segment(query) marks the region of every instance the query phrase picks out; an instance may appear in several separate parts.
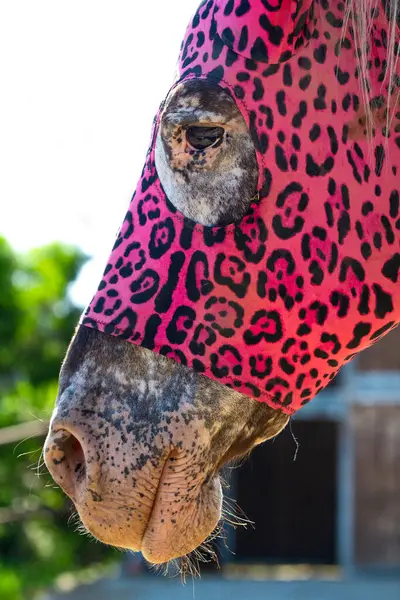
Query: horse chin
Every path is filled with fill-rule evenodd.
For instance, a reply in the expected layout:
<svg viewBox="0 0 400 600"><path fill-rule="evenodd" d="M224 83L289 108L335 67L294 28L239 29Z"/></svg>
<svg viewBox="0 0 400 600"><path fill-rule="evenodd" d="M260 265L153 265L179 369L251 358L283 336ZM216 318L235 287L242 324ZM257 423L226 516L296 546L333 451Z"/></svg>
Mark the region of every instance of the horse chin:
<svg viewBox="0 0 400 600"><path fill-rule="evenodd" d="M186 555L194 550L203 543L214 530L220 520L222 507L222 494L220 482L218 477L214 477L208 482L203 484L191 501L180 503L174 499L174 493L169 492L167 487L161 492L154 506L152 514L142 541L141 551L145 559L152 564L161 564Z"/></svg>

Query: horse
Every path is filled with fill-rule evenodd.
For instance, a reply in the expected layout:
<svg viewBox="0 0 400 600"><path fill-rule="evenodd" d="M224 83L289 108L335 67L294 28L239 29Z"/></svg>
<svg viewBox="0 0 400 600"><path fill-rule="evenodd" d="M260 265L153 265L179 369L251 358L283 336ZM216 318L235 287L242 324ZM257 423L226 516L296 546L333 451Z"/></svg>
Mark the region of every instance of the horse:
<svg viewBox="0 0 400 600"><path fill-rule="evenodd" d="M400 320L399 179L400 148L399 75L398 71L400 11L396 0L203 0L190 22L181 46L177 76L155 116L143 171L98 286L77 327L61 369L58 394L44 450L46 464L54 480L72 500L86 529L103 543L140 552L154 566L186 555L202 544L219 525L224 501L219 473L223 466L277 435L287 426L291 417L325 388L345 364L397 326ZM156 76L157 65L150 65L150 76Z"/></svg>

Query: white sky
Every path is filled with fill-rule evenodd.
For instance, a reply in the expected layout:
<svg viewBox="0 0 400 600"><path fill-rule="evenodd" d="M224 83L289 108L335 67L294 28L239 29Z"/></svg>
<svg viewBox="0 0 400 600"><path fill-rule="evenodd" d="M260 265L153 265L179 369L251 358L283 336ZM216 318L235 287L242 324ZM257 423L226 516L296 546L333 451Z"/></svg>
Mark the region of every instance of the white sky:
<svg viewBox="0 0 400 600"><path fill-rule="evenodd" d="M58 240L78 245L94 259L83 271L72 293L74 300L84 305L89 301L99 281L116 234L140 175L149 140L152 120L173 79L180 43L189 20L200 1L196 0L8 0L0 3L0 231L18 251Z"/></svg>

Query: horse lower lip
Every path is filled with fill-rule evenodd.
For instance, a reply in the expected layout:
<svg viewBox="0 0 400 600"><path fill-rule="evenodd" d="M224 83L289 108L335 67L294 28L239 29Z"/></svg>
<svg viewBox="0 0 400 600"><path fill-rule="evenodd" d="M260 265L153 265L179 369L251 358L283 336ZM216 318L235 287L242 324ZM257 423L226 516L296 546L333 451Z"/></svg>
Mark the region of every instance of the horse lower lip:
<svg viewBox="0 0 400 600"><path fill-rule="evenodd" d="M185 498L181 504L175 504L175 497L169 498L169 494L163 499L161 493L157 498L141 544L141 552L147 561L154 564L161 564L188 554L205 541L214 530L220 520L222 508L222 492L219 477L215 475L209 477L208 483L203 481L193 489L193 496L191 500ZM162 484L166 482L161 481L160 489L163 490Z"/></svg>

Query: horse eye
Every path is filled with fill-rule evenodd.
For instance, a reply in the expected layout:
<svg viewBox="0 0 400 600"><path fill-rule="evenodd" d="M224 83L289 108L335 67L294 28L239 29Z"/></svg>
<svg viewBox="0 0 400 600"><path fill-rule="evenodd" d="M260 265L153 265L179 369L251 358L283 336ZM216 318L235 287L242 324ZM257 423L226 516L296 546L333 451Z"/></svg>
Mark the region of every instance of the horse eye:
<svg viewBox="0 0 400 600"><path fill-rule="evenodd" d="M219 146L222 142L224 134L224 130L222 127L214 126L190 126L186 132L186 138L191 147L196 150L202 150L213 147Z"/></svg>

